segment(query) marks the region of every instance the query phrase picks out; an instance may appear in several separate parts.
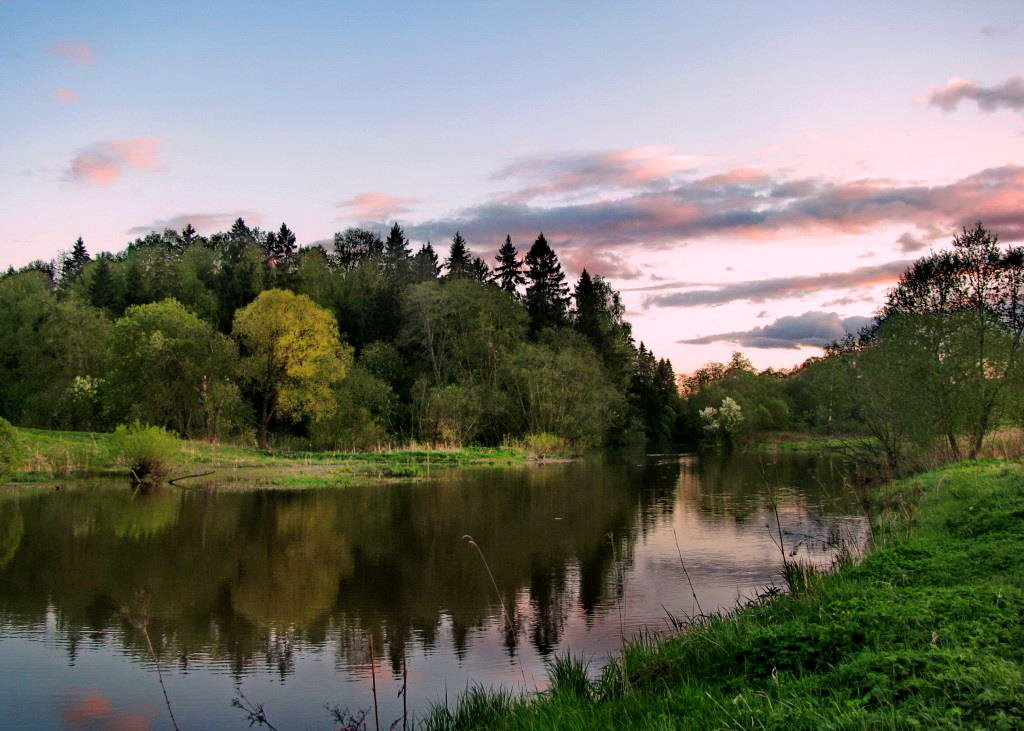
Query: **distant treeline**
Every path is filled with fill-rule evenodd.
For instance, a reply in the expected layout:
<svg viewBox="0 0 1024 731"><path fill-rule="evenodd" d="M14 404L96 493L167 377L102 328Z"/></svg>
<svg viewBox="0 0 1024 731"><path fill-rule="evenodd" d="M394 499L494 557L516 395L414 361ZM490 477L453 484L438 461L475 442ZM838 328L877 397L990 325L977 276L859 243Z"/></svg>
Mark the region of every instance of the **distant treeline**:
<svg viewBox="0 0 1024 731"><path fill-rule="evenodd" d="M462 235L455 233L443 262L429 242L414 252L397 223L385 237L355 227L335 235L332 246L297 247L295 234L284 224L276 231L260 231L238 219L229 231L203 237L192 227L139 238L120 253L91 256L81 238L57 262L37 262L0 276L0 319L4 343L0 356L0 414L16 424L100 431L131 420L162 426L192 438L258 437L261 442L309 444L316 448L359 448L414 439L451 444L489 443L547 433L583 447L676 439L681 404L671 364L634 342L618 293L603 279L584 271L572 287L542 233L523 257L507 236L492 265L472 253Z"/></svg>
<svg viewBox="0 0 1024 731"><path fill-rule="evenodd" d="M951 248L927 255L911 265L888 295L872 326L827 348L824 357L813 358L791 371L756 371L745 357L736 353L729 364L713 363L681 379L684 396L680 430L685 437L731 443L751 438L756 432L790 429L828 434L861 435L873 438L858 456L876 460L885 471L899 473L934 461L937 456L952 459L977 456L993 429L1024 424L1024 364L1021 351L1024 332L1024 248L1000 245L994 235L980 224L954 237Z"/></svg>

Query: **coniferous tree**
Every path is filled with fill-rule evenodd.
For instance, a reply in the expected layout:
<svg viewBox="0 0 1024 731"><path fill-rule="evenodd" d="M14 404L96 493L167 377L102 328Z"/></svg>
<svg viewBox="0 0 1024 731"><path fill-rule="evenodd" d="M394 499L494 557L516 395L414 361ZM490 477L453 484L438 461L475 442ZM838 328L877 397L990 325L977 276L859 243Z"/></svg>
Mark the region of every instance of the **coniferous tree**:
<svg viewBox="0 0 1024 731"><path fill-rule="evenodd" d="M218 326L223 332L227 332L230 328L235 311L251 302L265 288L267 269L264 249L260 244L260 236L258 230L249 228L242 218L238 218L226 236L221 238L222 246L220 266L215 290L219 301Z"/></svg>
<svg viewBox="0 0 1024 731"><path fill-rule="evenodd" d="M526 306L530 316L531 332L536 333L548 327L558 327L566 324L569 299L565 277L557 257L541 232L524 259L527 268L526 277L528 283L526 293Z"/></svg>
<svg viewBox="0 0 1024 731"><path fill-rule="evenodd" d="M392 278L402 278L409 268L411 253L408 247L408 241L402 229L396 222L391 228L388 236L384 243L383 264L385 270Z"/></svg>
<svg viewBox="0 0 1024 731"><path fill-rule="evenodd" d="M60 287L65 288L79 276L84 269L86 265L91 259L85 247L83 239L79 237L73 246L71 251L68 255L64 257L61 268L60 281Z"/></svg>
<svg viewBox="0 0 1024 731"><path fill-rule="evenodd" d="M489 266L481 257L477 256L472 258L471 269L471 277L481 283L486 283L490 281L491 277L491 272Z"/></svg>
<svg viewBox="0 0 1024 731"><path fill-rule="evenodd" d="M236 219L228 233L228 240L230 246L239 247L252 243L256 243L256 238L255 231L247 226L242 218L240 217Z"/></svg>
<svg viewBox="0 0 1024 731"><path fill-rule="evenodd" d="M106 310L112 313L119 313L121 309L121 298L108 256L101 255L96 263L89 289L89 301L95 307Z"/></svg>
<svg viewBox="0 0 1024 731"><path fill-rule="evenodd" d="M265 249L268 260L278 265L290 262L294 258L296 251L296 236L283 222L278 232L271 232L267 234L265 241Z"/></svg>
<svg viewBox="0 0 1024 731"><path fill-rule="evenodd" d="M522 263L518 257L518 251L512 243L510 235L507 235L505 241L499 250L496 258L498 265L494 271L494 279L500 288L513 294L517 293L517 288L526 282L523 272Z"/></svg>
<svg viewBox="0 0 1024 731"><path fill-rule="evenodd" d="M418 281L425 281L439 278L440 270L438 256L429 241L420 248L416 254L413 261L413 270L414 278Z"/></svg>
<svg viewBox="0 0 1024 731"><path fill-rule="evenodd" d="M448 257L444 263L447 271L446 278L473 277L473 265L471 255L465 241L460 232L456 232L452 240Z"/></svg>
<svg viewBox="0 0 1024 731"><path fill-rule="evenodd" d="M573 314L573 324L576 330L588 338L595 347L599 347L601 332L601 305L595 288L594 282L586 268L584 268L575 287L573 296L575 307Z"/></svg>
<svg viewBox="0 0 1024 731"><path fill-rule="evenodd" d="M633 344L630 324L624 320L625 309L618 293L600 276L592 277L585 268L574 289L574 305L570 319L575 330L585 336L600 356L606 368L616 382L625 386L631 377L635 349Z"/></svg>

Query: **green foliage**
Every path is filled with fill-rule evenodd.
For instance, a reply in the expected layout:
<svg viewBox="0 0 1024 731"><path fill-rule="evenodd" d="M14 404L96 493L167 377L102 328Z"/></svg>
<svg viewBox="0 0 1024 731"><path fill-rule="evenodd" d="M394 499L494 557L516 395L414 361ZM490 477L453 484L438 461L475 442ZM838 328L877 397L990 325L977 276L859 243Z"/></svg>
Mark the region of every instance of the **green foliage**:
<svg viewBox="0 0 1024 731"><path fill-rule="evenodd" d="M569 303L568 288L558 257L551 248L543 234L540 234L524 258L527 283L525 301L530 318L530 325L532 333L538 333L548 328L559 327L567 324L568 309Z"/></svg>
<svg viewBox="0 0 1024 731"><path fill-rule="evenodd" d="M353 368L343 380L335 386L333 400L337 407L330 413L312 421L310 429L312 446L317 449L352 451L372 448L387 444L391 441L388 428L393 417L396 406L394 393L388 383L358 366Z"/></svg>
<svg viewBox="0 0 1024 731"><path fill-rule="evenodd" d="M332 252L317 244L300 250L288 225L266 233L237 219L228 231L201 237L192 226L147 234L119 253L90 256L81 242L59 265L43 262L0 276L0 325L5 331L5 347L0 353L0 413L21 425L100 430L134 419L210 440L242 437L256 426L260 442L267 445L271 426L279 442L362 445L421 438L446 442L498 444L533 431L549 431L579 446L675 439L680 405L671 364L634 345L619 296L603 279L584 273L571 298L557 255L541 234L523 259L507 236L493 268L489 257L473 255L461 234L454 235L442 279L436 251L427 241L414 257L402 227L393 224L386 241L373 231L350 229L335 235ZM274 322L300 333L309 319L309 339L326 345L320 356L302 355L304 367L281 366L301 349L290 335L277 342L267 330ZM382 380L390 390L387 409L379 407L379 389L338 389L355 355L366 373ZM579 401L561 410L553 401L567 394ZM234 329L234 344L225 337L241 319L248 326ZM272 351L276 364L257 362ZM296 305L269 306L287 298ZM560 389L555 379L576 382ZM528 388L531 376L543 385Z"/></svg>
<svg viewBox="0 0 1024 731"><path fill-rule="evenodd" d="M510 398L513 418L524 433L552 433L565 438L582 447L600 445L608 431L626 409L625 396L614 388L590 347L583 342L562 336L559 348L548 343L523 344L514 351L504 365L500 379Z"/></svg>
<svg viewBox="0 0 1024 731"><path fill-rule="evenodd" d="M745 419L741 406L731 397L726 396L718 407L710 406L701 409L699 413L704 430L712 440L731 447L736 441L739 435Z"/></svg>
<svg viewBox="0 0 1024 731"><path fill-rule="evenodd" d="M553 457L562 457L570 455L570 449L566 439L553 434L543 432L526 434L522 442L522 447L532 458L543 459Z"/></svg>
<svg viewBox="0 0 1024 731"><path fill-rule="evenodd" d="M180 447L178 439L165 429L155 426L144 426L136 422L130 425L119 425L108 441L111 456L115 463L127 468L134 479L140 481L161 482L168 466L179 455Z"/></svg>
<svg viewBox="0 0 1024 731"><path fill-rule="evenodd" d="M24 446L18 432L7 420L0 417L0 480L6 478L19 467L24 457Z"/></svg>
<svg viewBox="0 0 1024 731"><path fill-rule="evenodd" d="M109 383L111 395L119 401L116 412L132 419L173 429L186 436L202 435L212 439L232 426L224 417L237 410L238 391L231 382L237 368L238 352L234 343L175 300L164 301L130 307L111 329Z"/></svg>
<svg viewBox="0 0 1024 731"><path fill-rule="evenodd" d="M681 408L684 434L695 441L713 432L722 443L744 442L754 434L765 431L787 429L790 423L790 408L782 378L774 372L757 373L745 356L736 352L729 363L710 363L683 379L683 390L687 394ZM709 421L701 414L714 415L727 397L738 406L742 419L734 424L729 424L726 433L717 428L709 430L705 428Z"/></svg>
<svg viewBox="0 0 1024 731"><path fill-rule="evenodd" d="M284 290L269 290L260 294L253 303L238 311L234 320L233 333L243 348L242 372L254 393L260 408L260 446L265 448L268 443L268 429L271 419L275 417L297 419L307 416L315 418L328 415L336 408L331 398L331 387L343 378L352 365L352 351L340 342L334 317L307 297Z"/></svg>

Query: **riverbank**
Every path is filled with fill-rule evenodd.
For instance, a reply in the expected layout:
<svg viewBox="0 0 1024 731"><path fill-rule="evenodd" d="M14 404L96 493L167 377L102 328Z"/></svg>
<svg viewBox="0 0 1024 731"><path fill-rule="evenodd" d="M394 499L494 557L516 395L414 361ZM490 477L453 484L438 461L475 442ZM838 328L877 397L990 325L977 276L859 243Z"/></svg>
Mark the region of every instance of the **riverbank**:
<svg viewBox="0 0 1024 731"><path fill-rule="evenodd" d="M262 450L254 447L181 440L167 476L173 479L192 474L213 473L182 483L188 485L204 479L229 486L276 487L306 487L337 486L353 481L427 478L435 470L471 465L512 465L526 463L532 457L527 450L510 447L468 447L448 449L412 447L366 452L341 452ZM13 483L49 483L109 477L126 477L125 469L118 466L109 446L109 433L81 432L19 428L24 457L19 468L7 481Z"/></svg>
<svg viewBox="0 0 1024 731"><path fill-rule="evenodd" d="M795 594L755 602L733 615L709 618L669 638L644 637L628 642L619 660L606 666L596 680L589 679L583 661L563 659L553 664L551 690L528 698L505 692L468 691L451 709L436 708L427 725L436 729L503 728L829 728L960 727L1010 728L1024 726L1024 467L1020 462L986 461L950 466L907 479L880 490L871 549L861 562L845 561L834 574L811 576Z"/></svg>

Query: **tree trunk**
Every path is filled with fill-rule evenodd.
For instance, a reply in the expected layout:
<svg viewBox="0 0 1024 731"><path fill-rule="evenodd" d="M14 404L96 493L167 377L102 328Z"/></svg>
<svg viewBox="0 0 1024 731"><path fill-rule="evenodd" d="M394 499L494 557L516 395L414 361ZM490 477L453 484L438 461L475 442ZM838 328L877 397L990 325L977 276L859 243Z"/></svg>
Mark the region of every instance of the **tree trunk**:
<svg viewBox="0 0 1024 731"><path fill-rule="evenodd" d="M958 442L956 436L951 432L947 432L947 441L951 450L954 461L959 461L961 458L961 454Z"/></svg>
<svg viewBox="0 0 1024 731"><path fill-rule="evenodd" d="M258 442L261 449L268 449L268 429L271 416L271 412L265 400L261 411L262 412Z"/></svg>

